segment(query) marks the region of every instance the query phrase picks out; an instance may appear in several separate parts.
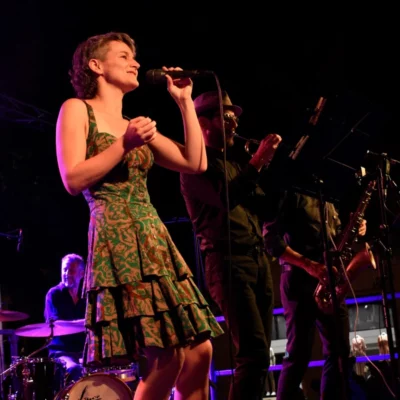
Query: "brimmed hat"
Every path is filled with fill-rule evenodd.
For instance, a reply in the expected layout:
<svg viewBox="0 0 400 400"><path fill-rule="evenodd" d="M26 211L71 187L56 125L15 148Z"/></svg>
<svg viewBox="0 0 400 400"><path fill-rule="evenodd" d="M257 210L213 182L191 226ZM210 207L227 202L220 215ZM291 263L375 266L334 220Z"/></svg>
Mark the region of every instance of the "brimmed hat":
<svg viewBox="0 0 400 400"><path fill-rule="evenodd" d="M209 91L211 92L206 92L200 95L194 99L194 103L197 115L200 115L210 110L219 110L219 99L217 91ZM222 104L224 109L228 109L233 111L236 116L240 116L242 112L242 108L236 105L233 105L226 91L222 91Z"/></svg>

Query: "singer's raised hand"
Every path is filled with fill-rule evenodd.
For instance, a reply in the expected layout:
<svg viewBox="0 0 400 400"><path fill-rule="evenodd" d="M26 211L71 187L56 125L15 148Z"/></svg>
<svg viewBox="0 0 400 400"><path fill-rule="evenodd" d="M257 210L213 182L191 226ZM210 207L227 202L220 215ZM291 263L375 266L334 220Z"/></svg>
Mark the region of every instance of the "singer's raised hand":
<svg viewBox="0 0 400 400"><path fill-rule="evenodd" d="M173 79L168 75L166 75L167 83L167 88L171 95L177 102L191 98L192 93L193 83L190 78L183 78ZM163 66L162 69L167 72L170 71L182 71L182 68L178 67L168 67Z"/></svg>
<svg viewBox="0 0 400 400"><path fill-rule="evenodd" d="M140 116L130 120L126 131L124 135L124 146L127 151L129 151L136 147L139 147L145 144L149 143L154 140L157 134L156 122L147 117Z"/></svg>

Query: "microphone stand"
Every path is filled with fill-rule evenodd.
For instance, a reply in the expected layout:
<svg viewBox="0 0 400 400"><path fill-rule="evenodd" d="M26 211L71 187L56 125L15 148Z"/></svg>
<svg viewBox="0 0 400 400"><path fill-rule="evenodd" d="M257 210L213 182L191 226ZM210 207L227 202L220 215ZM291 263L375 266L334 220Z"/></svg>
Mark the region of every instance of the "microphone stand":
<svg viewBox="0 0 400 400"><path fill-rule="evenodd" d="M377 169L377 187L380 210L380 238L377 242L379 246L378 257L378 267L380 278L382 293L382 303L384 323L387 332L391 364L392 391L396 394L396 398L400 398L400 384L398 358L396 361L395 348L398 352L398 347L400 338L399 333L398 314L395 295L394 280L392 266L392 250L390 244L389 227L387 221L386 205L387 189L390 182L396 188L398 187L390 177L390 166L395 160L391 160L385 153L381 153ZM396 340L396 347L394 344L392 328L394 332ZM391 316L389 313L389 307L392 311Z"/></svg>
<svg viewBox="0 0 400 400"><path fill-rule="evenodd" d="M392 187L396 192L397 198L396 202L400 209L400 190L398 186L394 180L389 175L388 178L390 187Z"/></svg>
<svg viewBox="0 0 400 400"><path fill-rule="evenodd" d="M343 371L343 360L338 343L340 322L339 313L340 311L335 288L336 284L332 261L333 261L333 252L329 250L329 243L327 229L327 225L328 221L326 213L326 203L322 188L323 182L319 177L314 174L313 176L317 189L317 193L319 200L319 208L321 224L321 236L323 248L324 262L328 270L329 286L331 295L331 299L333 307L333 313L335 320L335 330L336 332L333 344L334 353L337 359L337 364L340 380L341 395L340 400L348 400L348 393L346 389L346 380L349 374L349 371Z"/></svg>
<svg viewBox="0 0 400 400"><path fill-rule="evenodd" d="M319 200L319 208L321 224L321 238L323 247L324 263L328 270L329 284L330 288L335 320L336 339L340 337L339 334L340 321L339 314L339 305L337 299L335 287L335 275L334 275L332 262L333 256L332 251L329 251L329 245L327 229L327 219L325 213L326 207L326 203L322 188L323 182L315 173L312 176L317 187L316 193ZM316 126L327 99L321 96L318 101L309 120L307 132L303 135L289 155L289 158L293 161L297 159L304 146L307 142ZM343 359L342 359L339 347L338 340L334 340L333 347L337 361L341 392L340 400L348 400L348 394L346 381L350 371L343 371Z"/></svg>
<svg viewBox="0 0 400 400"><path fill-rule="evenodd" d="M18 239L19 237L19 233L14 234L8 233L4 233L0 232L0 237L5 237L7 239ZM11 231L14 232L19 232L19 229L15 229L17 230Z"/></svg>
<svg viewBox="0 0 400 400"><path fill-rule="evenodd" d="M321 113L324 107L327 99L321 96L318 101L308 121L310 129L315 128L318 122ZM297 143L294 148L289 155L292 160L296 160L305 144L306 144L310 137L310 132L306 132L300 139Z"/></svg>

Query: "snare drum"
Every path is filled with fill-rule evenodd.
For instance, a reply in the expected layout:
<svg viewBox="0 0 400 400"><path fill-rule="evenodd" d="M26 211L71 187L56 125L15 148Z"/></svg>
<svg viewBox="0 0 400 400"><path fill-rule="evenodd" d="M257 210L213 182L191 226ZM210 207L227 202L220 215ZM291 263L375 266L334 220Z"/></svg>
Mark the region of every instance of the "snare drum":
<svg viewBox="0 0 400 400"><path fill-rule="evenodd" d="M133 394L129 387L120 379L112 375L103 373L96 373L82 378L76 382L61 390L54 398L54 400L68 400L91 399L127 400L132 400Z"/></svg>
<svg viewBox="0 0 400 400"><path fill-rule="evenodd" d="M8 391L8 395L13 395L11 398L27 400L48 399L53 399L55 395L60 389L64 387L65 363L60 360L49 358L22 358L15 361L11 366L11 387Z"/></svg>

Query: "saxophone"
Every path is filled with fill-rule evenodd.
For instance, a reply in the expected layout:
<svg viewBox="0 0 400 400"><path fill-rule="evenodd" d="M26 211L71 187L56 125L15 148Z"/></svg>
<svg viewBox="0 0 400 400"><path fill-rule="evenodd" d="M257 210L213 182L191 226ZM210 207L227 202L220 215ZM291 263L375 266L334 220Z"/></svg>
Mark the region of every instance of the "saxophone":
<svg viewBox="0 0 400 400"><path fill-rule="evenodd" d="M337 251L339 255L338 273L336 279L335 288L338 305L343 301L349 289L349 282L353 281L361 271L370 266L376 270L376 262L370 247L367 242L363 245L363 249L354 255L353 248L353 243L357 241L358 230L363 220L367 206L369 205L372 194L376 186L376 180L372 180L368 185L360 200L357 208L344 230L337 247ZM319 309L327 314L333 313L332 297L329 284L325 284L319 283L314 293L314 298Z"/></svg>

